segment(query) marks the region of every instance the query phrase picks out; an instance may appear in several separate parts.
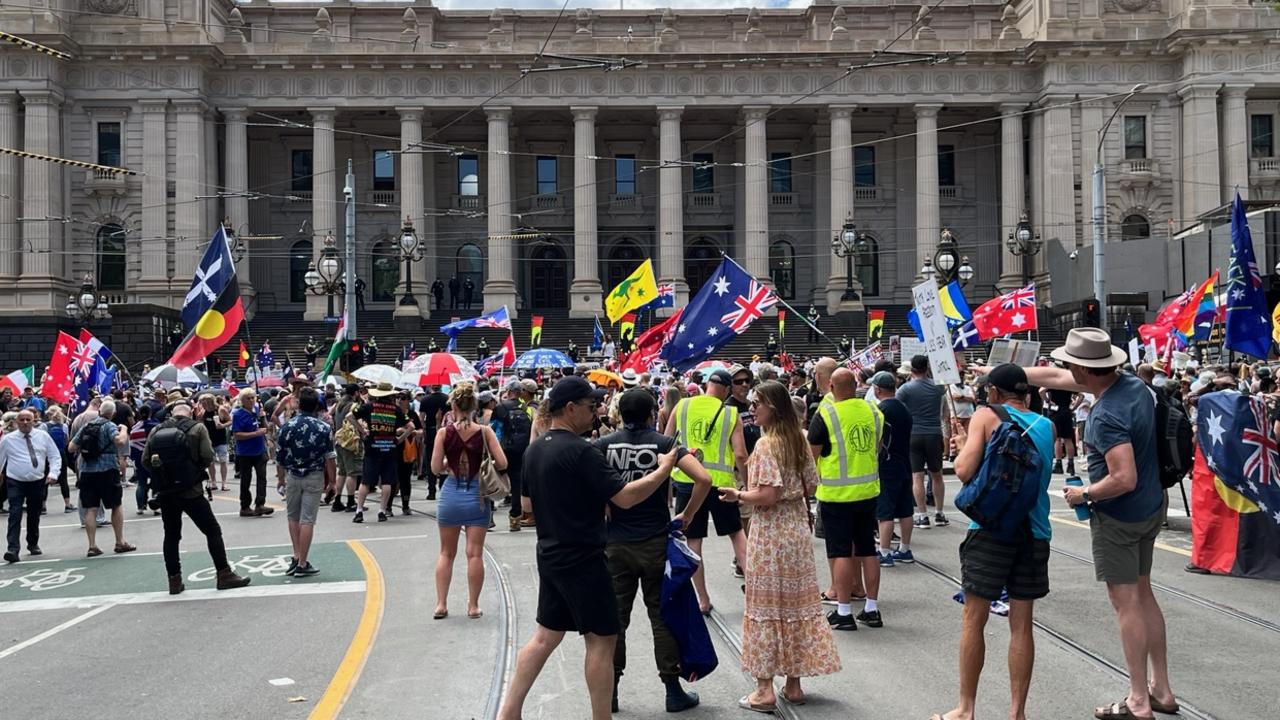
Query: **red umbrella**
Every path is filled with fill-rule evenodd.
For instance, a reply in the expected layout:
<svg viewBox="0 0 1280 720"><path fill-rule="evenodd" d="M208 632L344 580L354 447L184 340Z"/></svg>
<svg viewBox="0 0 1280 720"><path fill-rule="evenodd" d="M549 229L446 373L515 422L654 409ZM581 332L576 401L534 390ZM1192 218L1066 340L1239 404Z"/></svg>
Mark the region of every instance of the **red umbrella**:
<svg viewBox="0 0 1280 720"><path fill-rule="evenodd" d="M477 377L479 374L471 363L461 356L449 353L431 353L416 357L403 366L403 381L417 386L434 385L452 385L460 378L467 379Z"/></svg>

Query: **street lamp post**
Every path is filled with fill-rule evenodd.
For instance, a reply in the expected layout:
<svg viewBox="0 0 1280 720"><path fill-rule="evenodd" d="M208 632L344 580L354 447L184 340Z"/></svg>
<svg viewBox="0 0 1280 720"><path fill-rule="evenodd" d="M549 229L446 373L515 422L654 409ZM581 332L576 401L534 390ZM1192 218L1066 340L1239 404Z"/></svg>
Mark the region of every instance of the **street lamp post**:
<svg viewBox="0 0 1280 720"><path fill-rule="evenodd" d="M342 263L336 248L336 241L331 233L325 237L319 263L313 261L309 264L308 269L304 276L304 282L309 292L317 295L324 294L327 298L327 309L326 318L335 316L334 301L334 296L341 291Z"/></svg>
<svg viewBox="0 0 1280 720"><path fill-rule="evenodd" d="M1011 254L1019 257L1036 255L1041 250L1042 242L1039 232L1034 231L1030 224L1027 214L1024 210L1016 227L1008 235L1006 246ZM1029 282L1029 274L1025 258L1022 262L1022 280L1024 288Z"/></svg>
<svg viewBox="0 0 1280 720"><path fill-rule="evenodd" d="M1107 130L1127 101L1148 87L1144 82L1136 85L1119 101L1111 114L1098 132L1092 181L1093 206L1092 211L1093 246L1093 276L1094 293L1098 303L1098 311L1102 327L1108 331L1105 265L1105 244L1106 240L1105 221L1105 171L1102 154Z"/></svg>
<svg viewBox="0 0 1280 720"><path fill-rule="evenodd" d="M399 304L403 307L415 307L419 304L413 294L412 283L412 263L421 260L424 255L424 250L413 227L412 219L406 216L399 240L399 246L405 265L405 293Z"/></svg>
<svg viewBox="0 0 1280 720"><path fill-rule="evenodd" d="M860 298L853 285L854 269L854 256L865 247L866 241L863 235L857 232L856 226L850 213L839 232L832 238L832 250L834 255L844 259L846 264L846 279L845 288L841 297L841 302L857 302Z"/></svg>
<svg viewBox="0 0 1280 720"><path fill-rule="evenodd" d="M953 280L959 279L962 287L968 284L974 276L975 272L967 256L961 256L958 249L958 245L952 232L945 227L941 232L938 247L932 259L926 258L925 264L921 271L922 276L931 279L936 278L941 286L948 284Z"/></svg>
<svg viewBox="0 0 1280 720"><path fill-rule="evenodd" d="M97 293L92 273L87 273L84 278L78 295L74 294L70 295L64 309L68 317L83 325L88 325L91 321L105 319L109 313L109 307L106 297Z"/></svg>

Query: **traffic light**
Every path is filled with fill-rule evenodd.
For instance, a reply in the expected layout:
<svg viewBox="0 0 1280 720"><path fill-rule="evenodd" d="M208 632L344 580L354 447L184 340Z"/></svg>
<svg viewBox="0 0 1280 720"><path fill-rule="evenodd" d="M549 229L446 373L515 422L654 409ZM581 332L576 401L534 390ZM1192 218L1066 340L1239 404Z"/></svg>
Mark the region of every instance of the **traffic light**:
<svg viewBox="0 0 1280 720"><path fill-rule="evenodd" d="M1089 299L1084 301L1084 323L1086 327L1102 328L1099 302L1095 299Z"/></svg>
<svg viewBox="0 0 1280 720"><path fill-rule="evenodd" d="M349 347L345 355L345 364L347 373L358 369L363 366L364 352L364 345L362 341L358 339L354 339L350 341Z"/></svg>

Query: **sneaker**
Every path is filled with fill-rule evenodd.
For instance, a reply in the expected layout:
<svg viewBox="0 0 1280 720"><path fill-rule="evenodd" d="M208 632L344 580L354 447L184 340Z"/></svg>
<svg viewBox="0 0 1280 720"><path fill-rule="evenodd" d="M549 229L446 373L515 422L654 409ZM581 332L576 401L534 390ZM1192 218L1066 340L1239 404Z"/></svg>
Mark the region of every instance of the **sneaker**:
<svg viewBox="0 0 1280 720"><path fill-rule="evenodd" d="M6 562L11 564L19 562L19 555L15 552L5 552L3 557Z"/></svg>
<svg viewBox="0 0 1280 720"><path fill-rule="evenodd" d="M736 560L732 560L733 574L735 578L745 578L744 573L741 567Z"/></svg>
<svg viewBox="0 0 1280 720"><path fill-rule="evenodd" d="M1061 460L1056 460L1053 465L1051 472L1054 474L1059 474L1063 473L1063 465Z"/></svg>
<svg viewBox="0 0 1280 720"><path fill-rule="evenodd" d="M1009 614L1009 606L1007 602L997 600L990 603L990 613L1003 617L1007 617Z"/></svg>
<svg viewBox="0 0 1280 720"><path fill-rule="evenodd" d="M893 552L878 552L879 563L881 567L893 567L894 563Z"/></svg>
<svg viewBox="0 0 1280 720"><path fill-rule="evenodd" d="M32 556L41 556L43 553L41 549L38 545L32 545L28 547L28 554Z"/></svg>
<svg viewBox="0 0 1280 720"><path fill-rule="evenodd" d="M834 610L827 615L827 621L833 630L846 631L857 631L857 624L854 615L841 615Z"/></svg>
<svg viewBox="0 0 1280 720"><path fill-rule="evenodd" d="M239 512L239 517L252 517L256 516L255 512L250 508L242 508Z"/></svg>
<svg viewBox="0 0 1280 720"><path fill-rule="evenodd" d="M331 506L331 512L342 512L346 510L346 506L339 500L335 500Z"/></svg>
<svg viewBox="0 0 1280 720"><path fill-rule="evenodd" d="M352 522L355 523L364 523L364 516L363 511L357 511L354 516Z"/></svg>
<svg viewBox="0 0 1280 720"><path fill-rule="evenodd" d="M64 513L69 513L76 512L78 509L76 505L64 506Z"/></svg>
<svg viewBox="0 0 1280 720"><path fill-rule="evenodd" d="M931 524L927 515L916 515L913 521L913 527L917 529L931 529Z"/></svg>
<svg viewBox="0 0 1280 720"><path fill-rule="evenodd" d="M308 561L305 565L298 567L294 573L295 577L303 577L315 575L320 571L316 568Z"/></svg>
<svg viewBox="0 0 1280 720"><path fill-rule="evenodd" d="M359 511L354 501L350 501L345 508L345 512L351 513Z"/></svg>
<svg viewBox="0 0 1280 720"><path fill-rule="evenodd" d="M911 550L902 551L896 550L890 555L895 562L909 564L915 562L913 554Z"/></svg>
<svg viewBox="0 0 1280 720"><path fill-rule="evenodd" d="M274 509L269 507L263 506L257 506L253 512L258 516L269 516L274 513Z"/></svg>
<svg viewBox="0 0 1280 720"><path fill-rule="evenodd" d="M388 519L388 513L381 511L379 511L378 516L378 522L386 522Z"/></svg>
<svg viewBox="0 0 1280 720"><path fill-rule="evenodd" d="M290 562L288 568L285 573L285 575L290 576L294 575L298 568L298 559L295 557L291 557Z"/></svg>
<svg viewBox="0 0 1280 720"><path fill-rule="evenodd" d="M864 610L856 615L856 620L861 622L870 627L877 628L883 627L883 622L879 611L869 611Z"/></svg>
<svg viewBox="0 0 1280 720"><path fill-rule="evenodd" d="M394 516L394 505L392 504L387 507L385 512L388 517Z"/></svg>
<svg viewBox="0 0 1280 720"><path fill-rule="evenodd" d="M939 527L949 526L949 521L943 512L939 512L935 514L934 520L934 524Z"/></svg>

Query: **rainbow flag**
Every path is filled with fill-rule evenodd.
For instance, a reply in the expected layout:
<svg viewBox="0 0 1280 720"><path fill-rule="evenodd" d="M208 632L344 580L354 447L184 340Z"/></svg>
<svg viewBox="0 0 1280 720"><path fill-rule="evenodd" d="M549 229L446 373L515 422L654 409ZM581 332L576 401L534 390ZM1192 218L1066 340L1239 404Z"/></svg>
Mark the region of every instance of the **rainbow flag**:
<svg viewBox="0 0 1280 720"><path fill-rule="evenodd" d="M1217 270L1194 290L1174 319L1172 326L1172 330L1180 334L1185 340L1200 336L1200 322L1208 322L1203 331L1203 339L1207 339L1216 313L1216 308L1213 291L1215 282L1219 276Z"/></svg>

